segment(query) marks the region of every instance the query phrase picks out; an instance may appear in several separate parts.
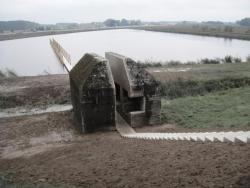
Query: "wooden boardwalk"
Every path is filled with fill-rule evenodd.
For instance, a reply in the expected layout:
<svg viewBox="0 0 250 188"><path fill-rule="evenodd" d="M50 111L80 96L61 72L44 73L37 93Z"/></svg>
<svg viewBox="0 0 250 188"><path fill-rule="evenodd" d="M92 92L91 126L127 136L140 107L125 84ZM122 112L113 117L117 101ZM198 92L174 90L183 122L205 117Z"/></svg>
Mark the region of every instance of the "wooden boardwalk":
<svg viewBox="0 0 250 188"><path fill-rule="evenodd" d="M62 48L62 47L56 40L52 38L51 40L50 38L50 44L59 60L69 73L72 68L71 62L71 58L68 52L66 52L66 50Z"/></svg>

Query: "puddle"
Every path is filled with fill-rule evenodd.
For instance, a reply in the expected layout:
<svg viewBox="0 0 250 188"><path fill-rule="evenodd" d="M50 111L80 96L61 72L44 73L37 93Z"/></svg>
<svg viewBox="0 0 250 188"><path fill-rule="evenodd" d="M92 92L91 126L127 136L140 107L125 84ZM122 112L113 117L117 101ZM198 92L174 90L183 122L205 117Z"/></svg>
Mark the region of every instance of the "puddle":
<svg viewBox="0 0 250 188"><path fill-rule="evenodd" d="M51 105L46 108L42 107L30 108L26 108L20 107L16 108L0 109L0 118L13 117L28 115L43 114L41 113L57 112L68 111L72 109L72 105Z"/></svg>

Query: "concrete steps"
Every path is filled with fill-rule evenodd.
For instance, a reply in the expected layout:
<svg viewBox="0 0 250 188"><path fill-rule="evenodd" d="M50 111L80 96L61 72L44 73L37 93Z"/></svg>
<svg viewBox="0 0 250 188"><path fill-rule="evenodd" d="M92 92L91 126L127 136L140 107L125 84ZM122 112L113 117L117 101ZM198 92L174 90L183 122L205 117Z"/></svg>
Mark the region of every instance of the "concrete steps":
<svg viewBox="0 0 250 188"><path fill-rule="evenodd" d="M135 139L154 140L164 140L169 141L173 140L180 141L185 141L206 142L233 142L250 143L250 131L222 132L199 132L189 133L191 132L183 133L139 133L135 132L133 128L128 125L125 120L121 117L119 113L116 113L116 128L122 137L127 138Z"/></svg>
<svg viewBox="0 0 250 188"><path fill-rule="evenodd" d="M209 141L210 142L235 142L250 143L250 131L242 132L244 131L238 131L236 132L212 132L182 133L136 133L122 134L123 137L128 138L140 139L149 140L176 140L176 141L180 140L205 142Z"/></svg>

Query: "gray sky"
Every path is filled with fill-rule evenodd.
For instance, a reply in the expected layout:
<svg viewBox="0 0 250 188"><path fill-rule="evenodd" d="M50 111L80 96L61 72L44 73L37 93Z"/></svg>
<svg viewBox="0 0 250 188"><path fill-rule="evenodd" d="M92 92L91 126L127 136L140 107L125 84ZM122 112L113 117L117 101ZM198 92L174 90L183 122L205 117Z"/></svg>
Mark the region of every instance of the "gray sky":
<svg viewBox="0 0 250 188"><path fill-rule="evenodd" d="M0 0L0 20L28 20L43 23L70 22L82 22L103 21L108 18L112 18L119 19L123 18L132 19L140 19L146 21L181 21L185 20L192 21L203 21L212 20L231 21L235 21L245 17L250 17L250 0Z"/></svg>

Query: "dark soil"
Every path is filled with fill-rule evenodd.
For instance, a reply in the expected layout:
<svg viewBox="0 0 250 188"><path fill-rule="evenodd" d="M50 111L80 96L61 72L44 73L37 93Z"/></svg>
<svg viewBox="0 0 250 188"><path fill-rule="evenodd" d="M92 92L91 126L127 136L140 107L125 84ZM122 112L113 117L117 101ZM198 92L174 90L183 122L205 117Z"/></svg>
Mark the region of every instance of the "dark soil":
<svg viewBox="0 0 250 188"><path fill-rule="evenodd" d="M11 108L21 106L38 106L52 104L56 103L57 104L66 104L70 103L70 89L68 75L48 75L44 76L24 77L8 78L4 78L0 79L0 109Z"/></svg>
<svg viewBox="0 0 250 188"><path fill-rule="evenodd" d="M0 165L1 173L5 174L13 183L36 183L47 182L53 184L66 184L71 186L88 187L201 187L245 187L249 186L250 168L250 144L210 143L204 143L185 141L150 141L122 139L117 132L102 132L85 135L78 134L74 129L71 112L65 112L63 113L54 113L3 119L0 120L0 135L1 149L2 153L6 152L6 148L11 146L24 153L16 157L8 158L8 154L0 158ZM54 141L42 140L37 145L27 144L30 140L48 135L52 132L60 133L65 131L72 132L72 138L67 140ZM164 125L156 128L147 127L143 130L168 130L175 131L175 126ZM60 145L60 147L51 147L32 154L30 147L37 150L45 145ZM15 151L11 149L10 154ZM31 152L27 154L26 149Z"/></svg>

